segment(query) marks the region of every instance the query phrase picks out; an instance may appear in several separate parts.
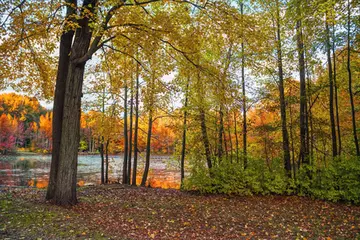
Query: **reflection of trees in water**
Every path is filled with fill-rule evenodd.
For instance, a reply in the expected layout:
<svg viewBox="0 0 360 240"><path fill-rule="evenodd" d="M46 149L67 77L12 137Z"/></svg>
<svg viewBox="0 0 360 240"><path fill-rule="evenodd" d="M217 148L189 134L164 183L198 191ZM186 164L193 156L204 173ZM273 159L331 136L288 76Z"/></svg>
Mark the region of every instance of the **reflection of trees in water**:
<svg viewBox="0 0 360 240"><path fill-rule="evenodd" d="M34 155L30 156L0 156L0 170L3 169L0 173L0 185L13 186L35 186L39 188L43 188L47 186L48 182L48 173L50 167L51 157L50 155ZM173 188L179 188L180 178L180 173L176 161L169 156L161 155L154 155L151 159L149 178L147 184L152 187ZM100 161L98 156L79 156L78 181L81 185L94 183L98 185L100 177ZM122 155L111 155L109 159L109 174L110 182L118 182L122 177L122 163L123 159ZM140 161L137 175L139 175L141 180L143 169L142 165L143 161Z"/></svg>
<svg viewBox="0 0 360 240"><path fill-rule="evenodd" d="M22 160L15 162L15 164L13 165L13 169L20 169L26 172L29 171L30 168L33 168L33 163L32 163L28 160Z"/></svg>
<svg viewBox="0 0 360 240"><path fill-rule="evenodd" d="M13 171L15 171L14 181L19 183L15 185L22 186L28 186L28 182L31 178L31 174L30 170L33 166L32 162L28 160L24 159L25 160L20 160L15 162L12 167Z"/></svg>

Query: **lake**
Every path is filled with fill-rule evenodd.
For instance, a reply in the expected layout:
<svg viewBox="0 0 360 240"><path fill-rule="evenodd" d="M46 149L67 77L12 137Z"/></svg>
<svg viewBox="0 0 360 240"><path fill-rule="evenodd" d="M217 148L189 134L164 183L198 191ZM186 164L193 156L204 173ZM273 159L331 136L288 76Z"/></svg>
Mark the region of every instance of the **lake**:
<svg viewBox="0 0 360 240"><path fill-rule="evenodd" d="M28 155L0 155L0 187L29 187L46 188L48 184L51 159L51 155L42 155L30 154ZM178 189L180 186L180 169L178 161L174 160L168 155L152 155L150 163L150 169L148 177L148 183L151 187L170 188ZM101 178L101 160L100 155L78 155L78 186L100 184ZM114 182L119 182L122 178L123 155L109 155L109 181ZM138 161L137 183L140 184L142 176L144 163L144 159L142 156Z"/></svg>

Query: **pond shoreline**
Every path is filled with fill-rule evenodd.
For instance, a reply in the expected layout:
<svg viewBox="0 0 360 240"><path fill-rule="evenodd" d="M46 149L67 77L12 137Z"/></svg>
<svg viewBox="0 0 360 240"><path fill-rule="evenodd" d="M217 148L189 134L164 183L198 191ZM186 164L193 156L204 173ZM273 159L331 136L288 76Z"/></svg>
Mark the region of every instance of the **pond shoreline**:
<svg viewBox="0 0 360 240"><path fill-rule="evenodd" d="M0 155L0 186L11 187L24 187L35 186L38 188L46 188L48 184L51 160L51 154L31 154ZM148 182L152 187L175 188L180 188L180 172L177 168L177 165L172 164L171 156L167 155L153 155L151 161L151 165L148 178ZM101 177L101 160L100 155L88 154L78 155L78 186L91 185L96 185L100 183ZM109 155L109 179L112 182L116 182L120 181L122 174L122 167L123 155ZM137 178L137 182L141 182L144 161L139 159Z"/></svg>

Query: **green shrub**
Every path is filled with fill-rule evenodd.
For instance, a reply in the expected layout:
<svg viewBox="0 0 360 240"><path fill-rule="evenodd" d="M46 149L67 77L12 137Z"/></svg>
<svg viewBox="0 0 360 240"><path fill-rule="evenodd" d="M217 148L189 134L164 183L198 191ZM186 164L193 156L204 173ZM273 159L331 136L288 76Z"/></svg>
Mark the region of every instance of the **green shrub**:
<svg viewBox="0 0 360 240"><path fill-rule="evenodd" d="M287 177L283 167L282 159L273 159L271 163L267 164L263 159L248 158L248 167L244 170L242 165L223 160L209 171L206 165L200 161L194 161L190 176L184 180L184 190L196 190L202 193L214 193L244 195L258 194L262 195L273 194L283 195L296 193L302 196L307 196L336 202L341 201L356 203L360 203L360 162L358 158L348 158L336 159L330 163L325 167L317 167L310 165L304 165L297 171L296 180Z"/></svg>

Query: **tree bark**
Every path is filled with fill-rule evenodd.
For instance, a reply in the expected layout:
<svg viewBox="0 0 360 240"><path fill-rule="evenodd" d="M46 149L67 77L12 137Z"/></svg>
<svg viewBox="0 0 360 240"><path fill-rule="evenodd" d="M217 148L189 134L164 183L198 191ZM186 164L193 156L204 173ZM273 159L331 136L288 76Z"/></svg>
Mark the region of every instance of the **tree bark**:
<svg viewBox="0 0 360 240"><path fill-rule="evenodd" d="M347 8L348 12L347 25L347 61L348 81L348 88L350 99L351 108L352 122L353 134L355 147L356 149L356 155L360 157L360 150L357 135L356 119L355 106L353 96L352 87L352 83L351 62L351 53L350 36L351 26L350 28L351 20L350 1L348 0L348 4Z"/></svg>
<svg viewBox="0 0 360 240"><path fill-rule="evenodd" d="M66 93L64 107L62 129L62 134L60 147L59 162L57 178L57 182L54 199L56 204L61 205L73 205L77 203L76 191L77 177L77 159L80 136L80 120L82 87L85 64L78 65L71 62L70 64L69 73L66 85ZM79 42L79 50L87 49L89 43L84 42L88 39L84 39L81 45ZM77 44L76 39L73 45ZM77 49L75 45L73 49ZM82 31L87 30L82 28ZM90 37L87 41L90 42Z"/></svg>
<svg viewBox="0 0 360 240"><path fill-rule="evenodd" d="M232 157L233 149L233 144L231 135L231 131L230 127L231 129L230 120L230 116L229 112L227 112L228 128L227 126L229 139L230 149L230 162L233 163L233 155Z"/></svg>
<svg viewBox="0 0 360 240"><path fill-rule="evenodd" d="M205 154L208 168L211 169L212 167L211 156L210 149L210 145L207 133L206 122L205 116L205 112L203 108L201 106L200 110L200 114L201 128L202 138L205 149Z"/></svg>
<svg viewBox="0 0 360 240"><path fill-rule="evenodd" d="M234 112L234 132L235 136L236 152L236 160L238 164L239 162L239 143L237 129L237 125L236 112Z"/></svg>
<svg viewBox="0 0 360 240"><path fill-rule="evenodd" d="M148 125L147 146L146 147L146 158L144 171L142 179L141 186L145 187L147 179L150 166L151 147L152 127L153 122L152 115L152 109L151 109L149 114Z"/></svg>
<svg viewBox="0 0 360 240"><path fill-rule="evenodd" d="M190 79L188 78L186 87L185 96L185 101L184 105L185 111L184 109L183 127L182 141L181 160L181 187L183 186L183 182L185 175L184 165L185 161L186 145L186 140L187 122L187 113L188 97L188 93L189 83Z"/></svg>
<svg viewBox="0 0 360 240"><path fill-rule="evenodd" d="M82 88L86 61L78 61L87 54L89 47L92 35L89 25L89 17L84 17L78 21L79 27L75 33L75 37L71 51L68 73L65 85L65 95L63 113L63 119L61 127L62 131L60 145L57 178L54 199L55 203L59 205L72 205L77 203L76 191L77 177L77 159L80 136L80 120L81 106ZM92 13L95 11L94 5L95 7L97 0L85 0L82 7Z"/></svg>
<svg viewBox="0 0 360 240"><path fill-rule="evenodd" d="M136 186L137 165L138 150L137 145L138 147L138 131L139 111L139 64L137 64L136 71L136 85L135 104L135 118L134 137L134 159L133 166L132 185L135 186Z"/></svg>
<svg viewBox="0 0 360 240"><path fill-rule="evenodd" d="M127 126L128 128L127 119L127 85L125 82L124 93L124 155L123 166L123 170L122 183L125 184L127 183L127 167L128 161L127 163L128 151L128 131Z"/></svg>
<svg viewBox="0 0 360 240"><path fill-rule="evenodd" d="M101 140L101 141L99 149L101 160L101 184L104 184L105 182L105 169L104 152L104 138L102 135Z"/></svg>
<svg viewBox="0 0 360 240"><path fill-rule="evenodd" d="M149 112L148 127L147 142L146 149L146 153L145 166L141 184L144 187L146 184L147 179L150 166L151 146L152 129L153 119L154 96L155 78L155 73L154 71L150 82L147 89L147 93L149 97Z"/></svg>
<svg viewBox="0 0 360 240"><path fill-rule="evenodd" d="M129 184L131 183L131 173L132 155L132 141L133 135L132 137L133 129L133 79L131 79L131 89L130 106L130 125L129 142L129 155L128 160L127 175L127 179L126 183Z"/></svg>
<svg viewBox="0 0 360 240"><path fill-rule="evenodd" d="M277 58L278 67L279 81L278 88L279 86L281 120L282 132L283 144L282 142L283 150L283 155L284 167L287 173L288 177L291 177L291 165L290 154L289 141L289 137L287 129L286 110L286 106L284 88L283 68L282 59L282 50L281 35L281 31L279 7L279 0L276 0L276 4L277 10L276 9L277 27L277 54L278 60Z"/></svg>
<svg viewBox="0 0 360 240"><path fill-rule="evenodd" d="M223 152L223 136L224 130L223 115L222 103L220 103L219 116L220 123L219 126L218 138L217 155L219 163L221 162L221 160Z"/></svg>
<svg viewBox="0 0 360 240"><path fill-rule="evenodd" d="M245 72L244 74L245 68L244 46L244 36L242 33L241 50L241 64L242 92L242 96L243 124L243 159L244 169L248 168L247 167L247 121L246 96L245 77ZM243 4L242 2L240 6L241 8L241 20L243 24Z"/></svg>
<svg viewBox="0 0 360 240"><path fill-rule="evenodd" d="M309 164L308 153L306 147L306 137L307 133L306 118L306 104L307 106L306 97L306 87L305 70L304 47L302 32L302 23L301 19L297 20L296 29L297 48L298 54L299 73L300 77L300 144L299 163ZM297 5L297 14L299 18L301 15L301 1L298 0Z"/></svg>
<svg viewBox="0 0 360 240"><path fill-rule="evenodd" d="M337 79L336 62L336 53L335 42L336 44L335 35L335 28L333 24L333 42L332 46L333 58L333 70L334 76L333 81L334 79L335 97L335 105L336 123L337 130L338 148L338 155L341 155L342 148L341 133L340 125L339 112L338 93L338 87L336 77Z"/></svg>
<svg viewBox="0 0 360 240"><path fill-rule="evenodd" d="M294 140L293 127L293 119L292 108L292 104L289 104L289 113L290 121L289 128L290 132L291 148L291 158L293 173L294 178L296 181L296 171L295 154ZM292 96L291 89L292 91L292 87L290 87L290 96Z"/></svg>
<svg viewBox="0 0 360 240"><path fill-rule="evenodd" d="M336 133L335 125L334 106L333 102L334 98L334 90L333 81L332 68L331 55L330 32L328 24L328 20L326 16L325 24L326 32L326 48L327 54L328 68L329 88L329 104L330 124L331 129L332 149L332 156L335 157L337 156L337 152Z"/></svg>
<svg viewBox="0 0 360 240"><path fill-rule="evenodd" d="M55 91L53 111L52 128L52 157L50 170L49 183L47 190L46 199L49 200L54 199L57 178L59 161L59 157L61 137L62 132L61 130L63 115L63 111L65 95L66 81L68 73L71 49L74 31L70 30L62 33L60 41L59 56ZM69 19L71 15L75 12L75 9L70 6L70 4L77 5L77 0L67 0L68 5L67 6L66 19Z"/></svg>
<svg viewBox="0 0 360 240"><path fill-rule="evenodd" d="M108 150L110 139L108 138L105 145L105 160L106 164L105 173L105 183L108 184L109 182L108 175L109 165L109 161Z"/></svg>

